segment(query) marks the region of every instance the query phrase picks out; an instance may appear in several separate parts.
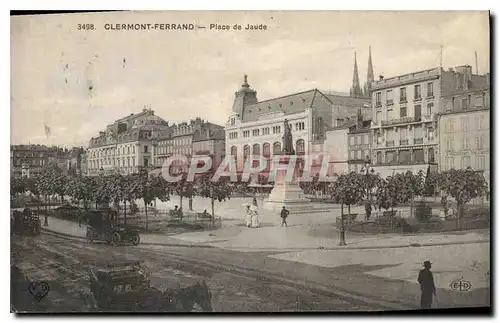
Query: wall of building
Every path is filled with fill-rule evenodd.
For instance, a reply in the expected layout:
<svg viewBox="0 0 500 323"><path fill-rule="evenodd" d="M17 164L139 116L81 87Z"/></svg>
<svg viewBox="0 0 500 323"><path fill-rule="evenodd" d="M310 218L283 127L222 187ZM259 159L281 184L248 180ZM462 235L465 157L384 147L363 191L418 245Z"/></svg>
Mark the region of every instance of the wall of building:
<svg viewBox="0 0 500 323"><path fill-rule="evenodd" d="M282 140L284 129L284 116L278 115L277 117L251 122L239 123L238 121L234 126L228 125L226 128L226 137L225 142L226 144L225 155L230 157L232 147L236 147L237 151L237 168L241 170L244 165L243 154L245 145L250 145L250 154L253 154L253 146L258 144L261 155L265 144L270 144L270 155L273 156L273 147L274 143L278 143L282 145ZM309 150L308 115L304 112L286 116L292 128L292 134L294 142L294 148L296 151L296 144L298 140L304 140L305 153ZM237 138L232 137L231 133L237 133ZM258 135L253 132L258 130ZM248 133L248 137L244 136Z"/></svg>
<svg viewBox="0 0 500 323"><path fill-rule="evenodd" d="M471 167L476 170L481 170L485 171L485 177L489 178L489 173L490 165L489 161L490 151L490 109L484 109L477 111L473 111L445 114L440 117L439 125L440 137L440 170L443 171L453 168L457 169Z"/></svg>
<svg viewBox="0 0 500 323"><path fill-rule="evenodd" d="M347 144L348 140L348 127L343 127L345 128L331 130L326 132L326 137L324 145L324 149L323 153L329 157L329 162L328 175L331 176L334 174L340 174L344 173L348 171L348 166L347 162L348 158L348 148Z"/></svg>
<svg viewBox="0 0 500 323"><path fill-rule="evenodd" d="M348 145L348 172L360 172L365 165L366 161L366 157L371 158L371 134L368 129L368 131L362 132L348 133L347 139Z"/></svg>

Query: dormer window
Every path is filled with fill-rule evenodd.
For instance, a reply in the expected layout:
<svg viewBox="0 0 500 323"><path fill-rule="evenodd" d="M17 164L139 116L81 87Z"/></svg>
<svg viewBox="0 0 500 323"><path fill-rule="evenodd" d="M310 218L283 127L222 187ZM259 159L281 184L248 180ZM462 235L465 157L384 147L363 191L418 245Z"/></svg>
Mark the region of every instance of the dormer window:
<svg viewBox="0 0 500 323"><path fill-rule="evenodd" d="M290 101L290 105L293 105L293 101Z"/></svg>
<svg viewBox="0 0 500 323"><path fill-rule="evenodd" d="M282 106L281 102L279 105L280 109Z"/></svg>

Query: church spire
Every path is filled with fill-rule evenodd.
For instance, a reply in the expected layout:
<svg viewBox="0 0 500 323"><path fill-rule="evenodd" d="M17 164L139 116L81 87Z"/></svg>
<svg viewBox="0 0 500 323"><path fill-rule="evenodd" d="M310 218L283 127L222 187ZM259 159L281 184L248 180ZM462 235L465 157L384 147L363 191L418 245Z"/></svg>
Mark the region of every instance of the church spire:
<svg viewBox="0 0 500 323"><path fill-rule="evenodd" d="M369 46L369 52L368 65L367 78L367 82L373 82L374 80L374 75L372 63L371 50L371 46Z"/></svg>
<svg viewBox="0 0 500 323"><path fill-rule="evenodd" d="M367 77L366 82L364 86L364 96L368 98L370 97L371 82L375 81L374 80L374 75L372 62L371 51L371 46L369 46L369 55L368 62Z"/></svg>
<svg viewBox="0 0 500 323"><path fill-rule="evenodd" d="M357 65L356 52L354 52L354 63L353 78L352 85L350 91L350 96L353 97L362 97L363 95L362 91L360 87L359 78L358 69Z"/></svg>

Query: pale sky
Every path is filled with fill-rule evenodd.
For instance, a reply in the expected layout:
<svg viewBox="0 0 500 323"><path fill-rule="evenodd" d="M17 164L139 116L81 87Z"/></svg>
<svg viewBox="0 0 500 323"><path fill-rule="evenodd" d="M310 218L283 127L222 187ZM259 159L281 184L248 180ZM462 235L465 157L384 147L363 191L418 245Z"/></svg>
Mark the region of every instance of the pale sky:
<svg viewBox="0 0 500 323"><path fill-rule="evenodd" d="M310 89L348 92L352 79L354 50L357 54L361 86L365 83L368 54L368 45L372 45L372 56L375 78L380 74L388 77L439 66L440 45L443 45L443 68L469 64L475 69L474 51L477 51L479 74L489 72L489 18L487 12L327 12L264 12L157 12L96 13L11 17L11 140L13 144L31 143L87 146L90 138L118 118L141 111L144 105L150 105L157 115L172 123L198 117L223 125L231 109L235 91L239 90L245 72L260 101ZM104 30L104 23L191 23L208 27L194 31L120 31ZM267 31L216 31L207 29L211 23L228 24L267 24ZM96 31L77 30L78 23L94 24ZM51 126L51 137L47 140L43 124ZM88 89L89 81L94 86L90 97Z"/></svg>

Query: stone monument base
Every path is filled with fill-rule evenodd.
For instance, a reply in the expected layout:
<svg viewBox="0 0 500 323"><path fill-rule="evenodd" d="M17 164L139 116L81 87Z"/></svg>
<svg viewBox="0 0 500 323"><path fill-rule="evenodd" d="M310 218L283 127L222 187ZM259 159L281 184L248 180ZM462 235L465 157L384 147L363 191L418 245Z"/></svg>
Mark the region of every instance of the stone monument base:
<svg viewBox="0 0 500 323"><path fill-rule="evenodd" d="M313 207L313 205L309 199L305 197L303 192L297 183L288 183L282 184L275 185L268 198L264 199L263 208L267 210L270 210L279 214L279 213L284 205L290 212L290 214L296 214L317 212L321 211ZM324 208L321 209L324 213Z"/></svg>

